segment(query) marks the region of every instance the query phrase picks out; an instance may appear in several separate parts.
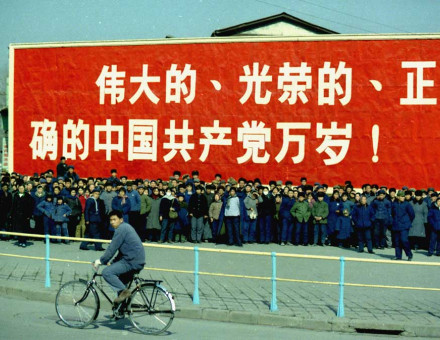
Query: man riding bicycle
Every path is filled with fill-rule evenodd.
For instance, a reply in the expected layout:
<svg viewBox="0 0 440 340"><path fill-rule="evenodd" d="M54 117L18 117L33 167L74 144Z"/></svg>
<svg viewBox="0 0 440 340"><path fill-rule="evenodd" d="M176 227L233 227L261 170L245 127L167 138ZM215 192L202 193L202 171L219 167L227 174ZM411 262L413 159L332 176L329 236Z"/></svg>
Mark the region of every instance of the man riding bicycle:
<svg viewBox="0 0 440 340"><path fill-rule="evenodd" d="M94 261L94 267L97 268L102 264L112 263L102 271L102 275L105 280L116 292L119 296L113 301L116 303L121 303L131 295L131 292L126 288L126 284L131 280L133 272L141 270L145 264L145 252L141 241L138 235L132 226L123 221L123 215L121 211L116 210L109 213L110 224L115 230L111 243L101 258ZM118 255L111 261L110 261L118 250Z"/></svg>

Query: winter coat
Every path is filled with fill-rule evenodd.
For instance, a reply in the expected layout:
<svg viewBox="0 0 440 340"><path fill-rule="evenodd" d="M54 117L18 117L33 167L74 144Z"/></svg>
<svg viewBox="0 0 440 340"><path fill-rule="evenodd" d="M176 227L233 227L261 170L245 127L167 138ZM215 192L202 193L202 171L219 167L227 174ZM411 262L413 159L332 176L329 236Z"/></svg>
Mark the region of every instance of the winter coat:
<svg viewBox="0 0 440 340"><path fill-rule="evenodd" d="M428 213L428 221L432 228L437 231L440 231L440 208L434 203Z"/></svg>
<svg viewBox="0 0 440 340"><path fill-rule="evenodd" d="M30 224L30 219L32 215L34 207L34 201L30 194L26 193L21 197L17 191L12 200L11 213L11 218L12 228L14 232L24 233L29 232Z"/></svg>
<svg viewBox="0 0 440 340"><path fill-rule="evenodd" d="M117 195L117 193L113 191L107 192L109 191L103 191L100 196L100 199L103 200L103 201L105 205L105 210L106 214L108 214L113 210L112 205L113 200Z"/></svg>
<svg viewBox="0 0 440 340"><path fill-rule="evenodd" d="M87 199L84 211L84 214L85 222L95 223L99 223L103 222L101 217L103 212L101 210L101 203L100 205L93 197Z"/></svg>
<svg viewBox="0 0 440 340"><path fill-rule="evenodd" d="M206 197L203 195L199 195L196 193L190 197L188 205L188 213L193 215L194 217L199 218L204 216L208 216L209 212L209 208L208 206Z"/></svg>
<svg viewBox="0 0 440 340"><path fill-rule="evenodd" d="M50 202L45 200L45 201L40 202L37 208L41 213L50 218L52 218L53 213L55 209L55 206L53 202Z"/></svg>
<svg viewBox="0 0 440 340"><path fill-rule="evenodd" d="M130 211L140 211L141 207L141 201L140 194L135 190L131 190L133 191L127 191L127 195L131 206Z"/></svg>
<svg viewBox="0 0 440 340"><path fill-rule="evenodd" d="M413 208L415 214L415 218L412 222L412 226L409 232L409 236L420 237L426 237L425 227L425 223L427 223L428 212L428 208L426 204L422 199L419 204L415 199L411 204Z"/></svg>
<svg viewBox="0 0 440 340"><path fill-rule="evenodd" d="M74 217L77 217L81 215L82 213L82 208L81 203L78 197L69 195L66 199L67 206L68 205L71 209L72 211L70 215Z"/></svg>
<svg viewBox="0 0 440 340"><path fill-rule="evenodd" d="M262 198L262 202L258 205L258 212L260 216L274 216L276 213L276 209L275 200L273 196L269 194L270 195L264 195L264 194L260 197Z"/></svg>
<svg viewBox="0 0 440 340"><path fill-rule="evenodd" d="M164 219L170 219L169 215L171 207L173 207L177 214L180 209L180 206L177 199L178 198L172 197L172 199L168 198L168 196L164 196L161 201L160 203L159 210L159 217L161 217Z"/></svg>
<svg viewBox="0 0 440 340"><path fill-rule="evenodd" d="M12 205L12 194L8 192L5 195L5 192L1 190L0 195L0 221L2 228L10 214Z"/></svg>
<svg viewBox="0 0 440 340"><path fill-rule="evenodd" d="M57 204L54 206L54 210L52 215L52 219L57 223L68 222L69 220L68 216L71 214L72 210L67 204L63 203L64 204Z"/></svg>
<svg viewBox="0 0 440 340"><path fill-rule="evenodd" d="M123 198L119 196L117 196L113 198L112 203L112 210L121 211L123 214L123 218L124 222L128 223L128 216L131 209L131 202L126 196L125 201L125 202L123 205L122 202Z"/></svg>
<svg viewBox="0 0 440 340"><path fill-rule="evenodd" d="M142 195L141 196L141 206L140 213L141 215L148 214L151 210L151 197L145 194L144 194Z"/></svg>
<svg viewBox="0 0 440 340"><path fill-rule="evenodd" d="M331 200L329 204L329 213L327 219L328 226L327 229L327 233L332 235L334 231L336 226L336 223L340 214L342 211L342 205L339 199L337 200Z"/></svg>
<svg viewBox="0 0 440 340"><path fill-rule="evenodd" d="M296 201L295 198L283 197L281 202L280 211L279 216L280 214L280 219L283 219L292 220L292 216L290 212Z"/></svg>
<svg viewBox="0 0 440 340"><path fill-rule="evenodd" d="M258 215L258 204L262 202L264 200L259 195L257 199L253 199L251 195L249 195L244 199L244 203L246 211L246 215L249 217L252 211L253 212L254 212L256 218ZM250 209L252 208L253 210Z"/></svg>
<svg viewBox="0 0 440 340"><path fill-rule="evenodd" d="M357 228L364 229L371 228L372 224L372 222L374 219L374 210L368 204L366 205L361 205L359 204L354 207L352 215L352 220L354 224Z"/></svg>
<svg viewBox="0 0 440 340"><path fill-rule="evenodd" d="M312 209L309 204L306 200L301 201L294 202L296 203L293 206L290 211L291 214L298 222L303 223L308 221L312 213Z"/></svg>
<svg viewBox="0 0 440 340"><path fill-rule="evenodd" d="M147 218L147 229L154 229L159 230L161 229L161 225L159 219L159 211L161 199L160 197L156 197L156 198L151 197L151 209L149 214Z"/></svg>
<svg viewBox="0 0 440 340"><path fill-rule="evenodd" d="M38 216L42 216L42 212L41 211L37 209L38 204L45 200L45 193L43 192L44 193L40 196L35 193L37 192L33 192L31 195L34 200L34 205L33 216L37 217Z"/></svg>
<svg viewBox="0 0 440 340"><path fill-rule="evenodd" d="M209 217L215 219L213 220L218 220L219 218L223 203L220 199L219 201L213 201L209 207Z"/></svg>
<svg viewBox="0 0 440 340"><path fill-rule="evenodd" d="M346 201L341 200L342 207L341 212L346 209L349 211L349 215L351 215L355 204L354 202L350 200L346 200Z"/></svg>
<svg viewBox="0 0 440 340"><path fill-rule="evenodd" d="M344 240L349 239L352 231L352 222L350 217L342 215L338 217L336 224L335 230L337 233L337 239L342 240Z"/></svg>
<svg viewBox="0 0 440 340"><path fill-rule="evenodd" d="M316 220L315 219L315 223L320 224L327 224L327 217L329 213L328 204L324 201L325 200L321 201L317 200L314 204L312 208L312 216L315 217L322 217L322 219L318 221Z"/></svg>
<svg viewBox="0 0 440 340"><path fill-rule="evenodd" d="M393 222L392 230L395 231L409 230L412 225L412 221L414 220L415 216L414 210L411 204L407 201L401 202L396 201L392 206L392 210Z"/></svg>
<svg viewBox="0 0 440 340"><path fill-rule="evenodd" d="M380 220L384 220L388 223L392 222L391 221L391 202L387 199L380 200L376 198L372 201L371 206L375 214L375 219Z"/></svg>

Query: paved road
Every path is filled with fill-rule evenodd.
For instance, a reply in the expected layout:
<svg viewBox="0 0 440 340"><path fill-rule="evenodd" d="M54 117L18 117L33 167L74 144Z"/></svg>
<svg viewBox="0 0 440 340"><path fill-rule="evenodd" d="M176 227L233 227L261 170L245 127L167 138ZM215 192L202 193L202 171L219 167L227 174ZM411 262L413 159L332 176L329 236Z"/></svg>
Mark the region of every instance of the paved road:
<svg viewBox="0 0 440 340"><path fill-rule="evenodd" d="M277 281L277 293L278 313L269 313L271 297L271 280L258 280L212 276L200 276L200 307L216 310L243 311L321 320L336 319L336 312L338 305L339 287L334 285L309 284ZM440 319L439 291L396 290L375 288L345 287L345 319L367 320L379 323L412 323L425 326L438 326ZM345 282L355 283L395 285L440 288L440 268L434 267L405 265L406 261L400 265L347 262ZM221 273L270 277L271 273L271 256L262 256L206 252L200 251L200 272ZM44 290L45 274L45 261L0 256L0 285L18 286L24 289ZM277 277L294 279L337 282L339 278L339 261L284 258L277 256ZM393 255L393 250L386 250L374 255L357 253L353 250L349 250L330 247L281 247L277 245L247 245L243 248L228 247L223 245L203 244L200 246L210 249L245 250L302 254L339 256L381 259L390 259ZM143 272L142 277L161 279L176 298L177 308L193 307L194 275L151 270ZM194 251L146 247L147 267L194 271ZM52 262L51 267L52 291L56 290L64 282L81 277L86 278L92 274L89 265ZM103 254L93 251L79 251L78 243L51 245L51 257L56 258L92 261ZM42 241L34 241L30 247L18 248L13 241L0 242L0 253L8 253L33 256L44 256L45 249ZM427 258L423 251L414 255L414 261L439 262L439 257Z"/></svg>
<svg viewBox="0 0 440 340"><path fill-rule="evenodd" d="M0 301L1 309L0 319L1 339L5 340L28 339L66 340L84 338L97 340L118 339L146 339L145 335L137 333L128 320L120 320L116 322L109 320L107 316L101 313L96 322L88 328L82 330L67 328L59 321L54 309L54 304L48 303L6 298L1 297ZM320 339L333 340L358 339L362 340L385 339L410 339L399 336L393 336L337 333L333 332L320 332L276 327L248 325L229 323L195 320L189 320L176 318L168 331L162 338L169 339L189 340L198 339L261 339L306 339L311 340Z"/></svg>

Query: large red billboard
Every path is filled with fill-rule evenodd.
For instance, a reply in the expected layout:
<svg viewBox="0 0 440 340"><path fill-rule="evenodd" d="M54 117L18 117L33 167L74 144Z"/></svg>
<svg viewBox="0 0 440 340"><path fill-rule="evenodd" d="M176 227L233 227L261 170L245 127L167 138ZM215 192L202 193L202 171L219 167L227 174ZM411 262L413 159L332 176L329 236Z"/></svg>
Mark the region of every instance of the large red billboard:
<svg viewBox="0 0 440 340"><path fill-rule="evenodd" d="M250 40L218 39L38 45L11 45L10 152L10 169L27 175L54 167L63 154L81 176L108 176L111 167L130 178L167 178L175 169L185 173L198 169L202 179L210 180L219 172L225 177L259 178L264 182L274 179L299 181L300 176L334 185L350 179L356 187L366 182L392 186L408 185L414 187L440 186L437 175L440 135L439 103L440 65L440 41L437 36L357 37L332 36L318 40Z"/></svg>

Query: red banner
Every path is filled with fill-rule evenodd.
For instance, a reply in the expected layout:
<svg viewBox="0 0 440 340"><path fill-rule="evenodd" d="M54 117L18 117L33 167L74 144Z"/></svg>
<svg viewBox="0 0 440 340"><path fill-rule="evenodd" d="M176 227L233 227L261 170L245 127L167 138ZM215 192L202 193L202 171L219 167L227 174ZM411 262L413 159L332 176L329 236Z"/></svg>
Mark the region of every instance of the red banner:
<svg viewBox="0 0 440 340"><path fill-rule="evenodd" d="M10 169L26 175L54 168L63 154L80 176L109 176L111 167L130 178L168 178L175 169L185 173L198 169L202 179L211 180L217 172L227 177L269 180L292 180L298 184L300 176L306 176L310 182L317 181L335 185L350 179L356 187L366 182L398 187L404 185L415 187L440 186L440 178L435 177L440 127L438 116L440 73L436 62L440 54L440 39L345 40L342 35L339 40L302 41L245 41L200 40L153 42L135 45L123 42L109 46L98 44L94 46L12 46L13 82L10 137L13 159Z"/></svg>

